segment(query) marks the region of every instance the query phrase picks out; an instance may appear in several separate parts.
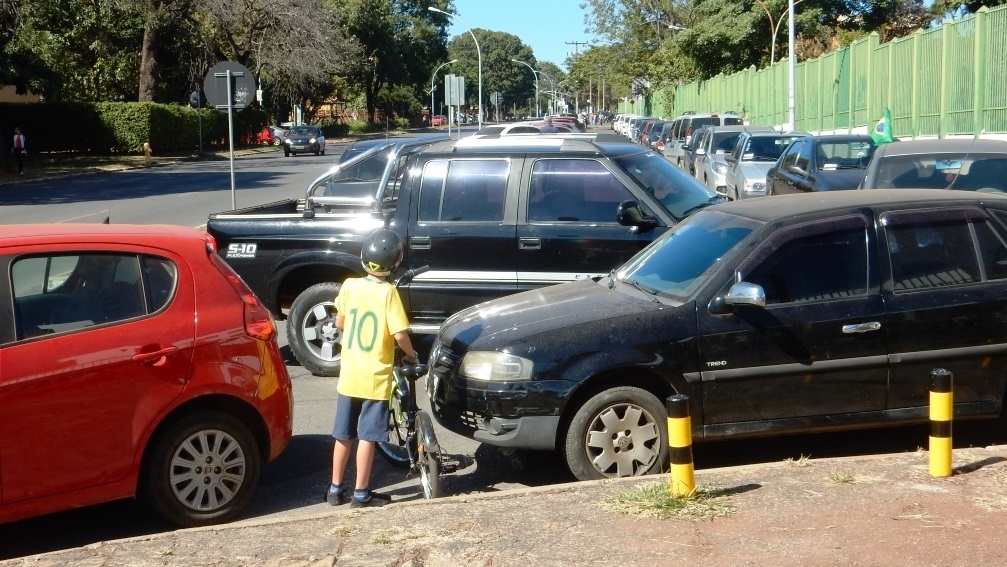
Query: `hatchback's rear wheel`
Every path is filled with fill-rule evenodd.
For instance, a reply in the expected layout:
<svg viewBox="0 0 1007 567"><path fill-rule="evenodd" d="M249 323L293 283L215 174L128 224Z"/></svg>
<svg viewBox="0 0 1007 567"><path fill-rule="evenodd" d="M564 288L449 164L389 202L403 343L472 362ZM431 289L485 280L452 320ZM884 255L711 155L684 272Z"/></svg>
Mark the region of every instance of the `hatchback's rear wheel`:
<svg viewBox="0 0 1007 567"><path fill-rule="evenodd" d="M149 505L163 517L176 524L189 527L225 522L237 516L248 504L259 478L261 464L259 448L247 426L232 416L215 412L202 412L184 417L171 425L153 444L147 456L142 479L142 493Z"/></svg>
<svg viewBox="0 0 1007 567"><path fill-rule="evenodd" d="M336 327L335 299L342 287L339 283L325 282L309 287L298 296L293 303L288 314L287 329L288 344L295 357L305 369L317 376L338 376L341 363L341 348L340 341L342 332Z"/></svg>
<svg viewBox="0 0 1007 567"><path fill-rule="evenodd" d="M581 480L635 476L660 472L668 457L666 428L660 426L667 418L666 409L653 394L635 387L616 387L604 391L591 398L578 409L572 419L565 436L565 458L572 473Z"/></svg>

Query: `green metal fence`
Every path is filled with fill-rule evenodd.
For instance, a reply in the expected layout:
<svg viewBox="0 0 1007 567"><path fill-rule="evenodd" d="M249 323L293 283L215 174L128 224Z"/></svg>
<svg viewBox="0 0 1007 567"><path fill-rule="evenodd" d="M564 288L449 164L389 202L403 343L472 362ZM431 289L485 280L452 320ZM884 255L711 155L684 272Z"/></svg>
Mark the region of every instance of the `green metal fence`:
<svg viewBox="0 0 1007 567"><path fill-rule="evenodd" d="M924 136L975 135L981 133L1007 133L1007 5L992 9L982 8L976 14L881 45L875 33L848 46L795 66L795 130L814 132L843 132L872 127L888 107L892 114L893 136L904 138ZM719 75L706 81L680 85L672 90L672 107L660 103L666 98L659 90L648 101L620 104L620 112L641 112L645 106L651 114L671 118L689 110L704 112L738 111L753 125L784 125L788 119L788 63L785 59L770 67L758 70L753 67L729 76Z"/></svg>

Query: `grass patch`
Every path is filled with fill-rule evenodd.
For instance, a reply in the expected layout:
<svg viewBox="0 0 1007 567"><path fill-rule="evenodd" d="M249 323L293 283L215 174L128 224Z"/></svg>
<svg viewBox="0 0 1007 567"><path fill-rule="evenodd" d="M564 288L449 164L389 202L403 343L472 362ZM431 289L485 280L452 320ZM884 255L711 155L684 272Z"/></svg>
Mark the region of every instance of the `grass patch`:
<svg viewBox="0 0 1007 567"><path fill-rule="evenodd" d="M839 484L852 484L856 482L856 476L853 472L847 471L834 471L829 474L829 479L833 482Z"/></svg>
<svg viewBox="0 0 1007 567"><path fill-rule="evenodd" d="M698 487L690 495L680 496L672 495L666 483L654 482L640 485L630 491L606 498L603 505L606 509L621 513L651 516L660 519L677 518L710 519L729 515L736 510L721 491Z"/></svg>
<svg viewBox="0 0 1007 567"><path fill-rule="evenodd" d="M785 462L789 465L800 468L806 467L811 464L810 457L802 454L796 459L792 458L787 458Z"/></svg>

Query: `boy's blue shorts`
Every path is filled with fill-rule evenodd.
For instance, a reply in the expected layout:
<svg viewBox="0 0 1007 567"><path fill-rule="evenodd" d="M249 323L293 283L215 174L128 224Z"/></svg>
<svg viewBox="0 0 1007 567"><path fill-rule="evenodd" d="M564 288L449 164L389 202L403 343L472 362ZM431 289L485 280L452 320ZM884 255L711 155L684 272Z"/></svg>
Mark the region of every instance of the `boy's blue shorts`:
<svg viewBox="0 0 1007 567"><path fill-rule="evenodd" d="M332 435L336 440L349 440L358 439L366 441L379 442L388 441L389 407L388 400L373 400L348 397L337 393L336 411Z"/></svg>

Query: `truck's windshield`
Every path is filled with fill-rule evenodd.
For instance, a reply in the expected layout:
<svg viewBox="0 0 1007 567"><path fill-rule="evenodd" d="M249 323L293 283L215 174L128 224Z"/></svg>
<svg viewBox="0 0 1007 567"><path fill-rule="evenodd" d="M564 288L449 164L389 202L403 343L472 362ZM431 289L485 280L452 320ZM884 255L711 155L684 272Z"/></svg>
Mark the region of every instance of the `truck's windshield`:
<svg viewBox="0 0 1007 567"><path fill-rule="evenodd" d="M724 199L685 173L659 154L652 152L641 152L615 158L614 161L641 185L645 190L658 199L677 221L681 221L701 208L719 202Z"/></svg>

